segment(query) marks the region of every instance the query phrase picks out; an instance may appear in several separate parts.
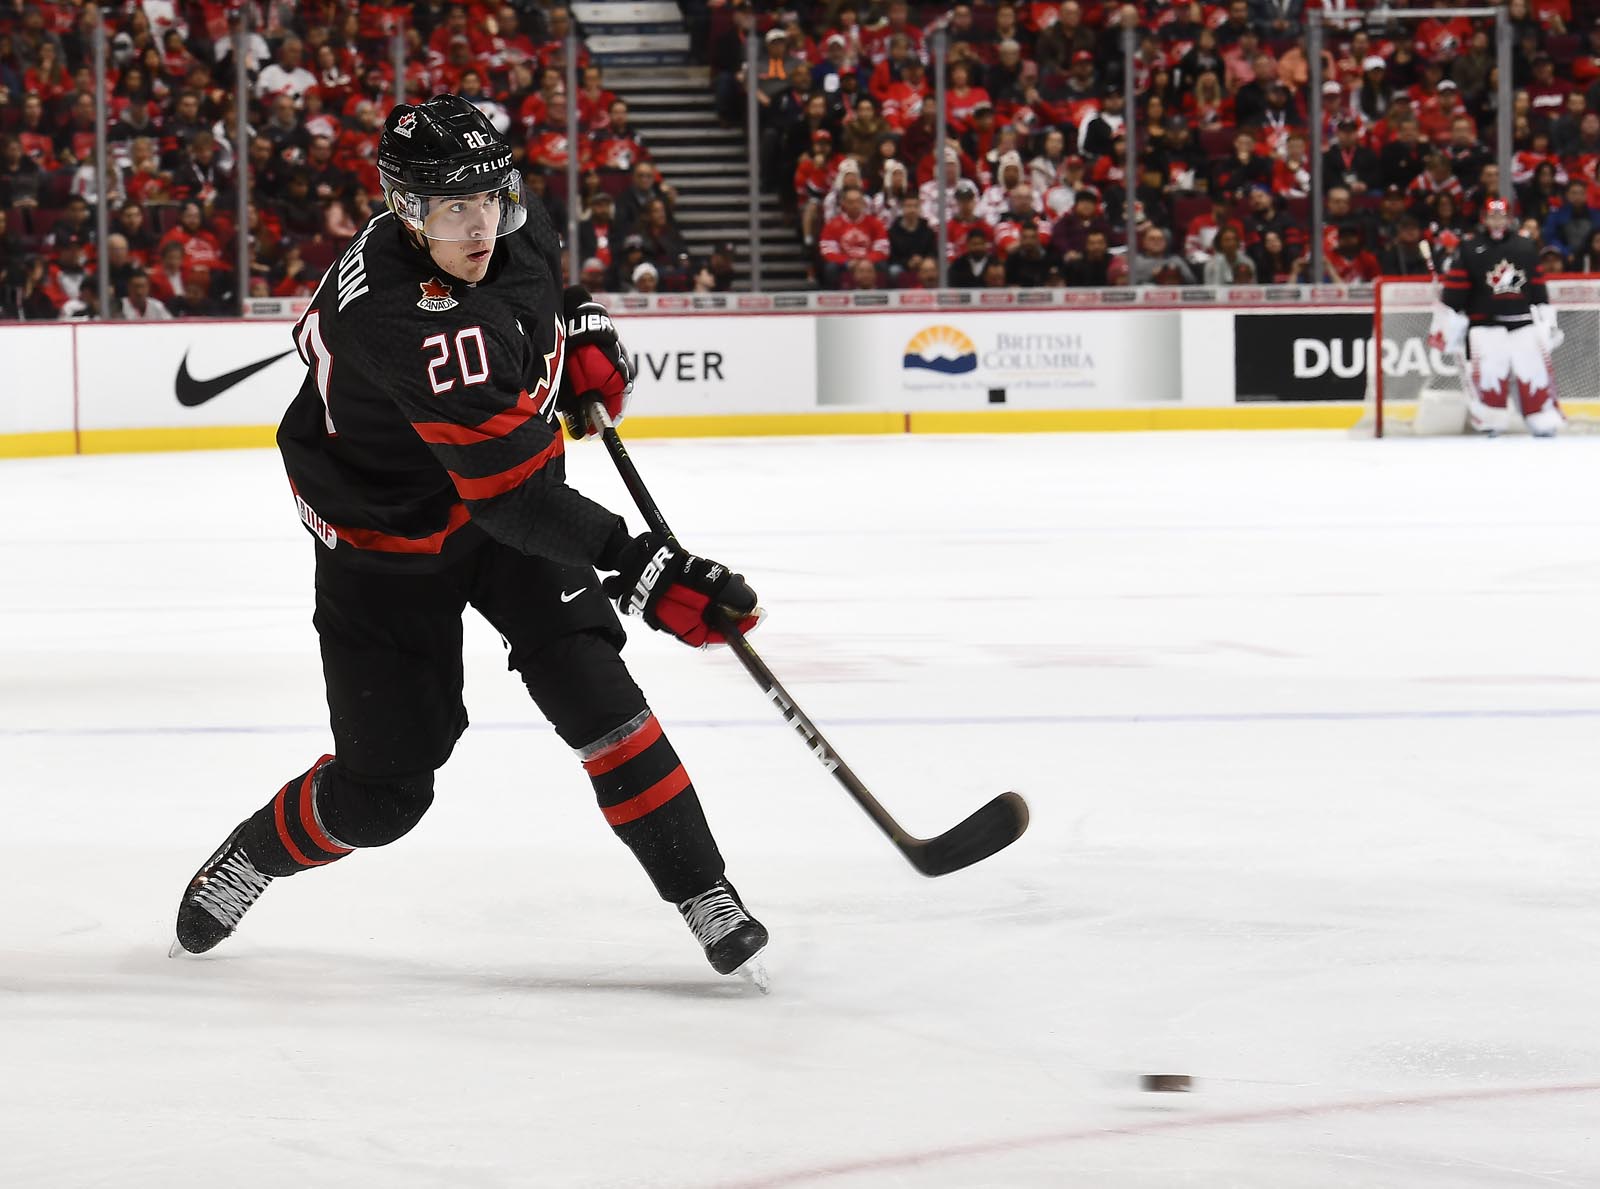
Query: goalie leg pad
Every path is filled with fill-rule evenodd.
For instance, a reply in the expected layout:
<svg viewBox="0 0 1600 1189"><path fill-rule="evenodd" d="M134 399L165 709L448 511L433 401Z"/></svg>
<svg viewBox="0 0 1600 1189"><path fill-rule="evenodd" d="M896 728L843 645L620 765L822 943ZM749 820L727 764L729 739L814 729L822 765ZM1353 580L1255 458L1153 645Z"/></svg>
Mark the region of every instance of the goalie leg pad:
<svg viewBox="0 0 1600 1189"><path fill-rule="evenodd" d="M1476 431L1499 434L1509 428L1510 416L1507 406L1507 386L1511 369L1508 336L1504 327L1475 327L1469 333L1470 362L1462 371L1463 384L1467 391L1470 423Z"/></svg>
<svg viewBox="0 0 1600 1189"><path fill-rule="evenodd" d="M1544 347L1543 333L1539 327L1530 325L1511 332L1509 336L1511 364L1518 381L1522 414L1531 431L1537 432L1534 419L1550 405L1556 416L1540 418L1540 424L1555 420L1563 420L1556 399L1553 371L1550 357Z"/></svg>

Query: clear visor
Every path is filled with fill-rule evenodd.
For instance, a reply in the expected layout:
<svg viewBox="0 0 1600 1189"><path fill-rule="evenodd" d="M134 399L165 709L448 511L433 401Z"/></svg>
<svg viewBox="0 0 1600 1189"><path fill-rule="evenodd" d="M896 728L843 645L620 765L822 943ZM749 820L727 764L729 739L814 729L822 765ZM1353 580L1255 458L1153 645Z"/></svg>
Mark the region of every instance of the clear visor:
<svg viewBox="0 0 1600 1189"><path fill-rule="evenodd" d="M467 195L434 196L416 194L397 189L389 189L389 203L396 214L407 226L436 241L489 241L517 230L526 221L527 211L521 202L521 178L513 171L505 177L499 187Z"/></svg>

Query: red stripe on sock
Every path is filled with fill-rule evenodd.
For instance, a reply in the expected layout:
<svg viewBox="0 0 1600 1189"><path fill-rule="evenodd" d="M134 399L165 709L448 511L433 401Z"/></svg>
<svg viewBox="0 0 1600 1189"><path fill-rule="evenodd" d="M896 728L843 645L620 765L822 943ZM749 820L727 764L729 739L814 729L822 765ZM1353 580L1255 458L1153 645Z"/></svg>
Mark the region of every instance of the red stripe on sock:
<svg viewBox="0 0 1600 1189"><path fill-rule="evenodd" d="M310 859L300 850L288 831L285 807L286 795L291 785L286 783L273 800L275 825L279 838L293 861L304 867L322 865L327 861Z"/></svg>
<svg viewBox="0 0 1600 1189"><path fill-rule="evenodd" d="M315 845L325 852L339 856L350 853L351 849L333 840L317 821L312 802L314 794L314 779L316 772L334 758L325 754L317 762L302 783L299 796L299 813L301 824Z"/></svg>
<svg viewBox="0 0 1600 1189"><path fill-rule="evenodd" d="M608 823L614 827L634 821L661 807L689 787L691 782L686 771L681 764L666 777L641 793L616 805L601 808Z"/></svg>
<svg viewBox="0 0 1600 1189"><path fill-rule="evenodd" d="M641 753L662 737L662 729L658 721L652 714L636 731L582 763L589 776L597 776L612 771Z"/></svg>

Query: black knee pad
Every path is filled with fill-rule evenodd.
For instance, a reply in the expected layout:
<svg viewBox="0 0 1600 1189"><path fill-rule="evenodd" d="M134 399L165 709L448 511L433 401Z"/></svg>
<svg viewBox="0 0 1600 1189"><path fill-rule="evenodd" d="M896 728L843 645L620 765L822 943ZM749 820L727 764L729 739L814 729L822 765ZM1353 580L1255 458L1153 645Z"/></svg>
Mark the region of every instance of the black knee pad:
<svg viewBox="0 0 1600 1189"><path fill-rule="evenodd" d="M325 828L338 841L354 849L385 846L404 836L419 822L434 800L434 775L431 771L420 775L369 780L351 775L336 761L324 771L318 782L316 803Z"/></svg>

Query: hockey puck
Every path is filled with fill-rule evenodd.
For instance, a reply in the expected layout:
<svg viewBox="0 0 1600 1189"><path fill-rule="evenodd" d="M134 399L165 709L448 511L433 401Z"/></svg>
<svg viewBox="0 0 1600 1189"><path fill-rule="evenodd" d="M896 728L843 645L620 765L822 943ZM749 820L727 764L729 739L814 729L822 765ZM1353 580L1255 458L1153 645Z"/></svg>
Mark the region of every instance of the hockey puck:
<svg viewBox="0 0 1600 1189"><path fill-rule="evenodd" d="M1140 1076L1140 1090L1151 1092L1189 1092L1192 1088L1192 1079L1190 1075L1174 1074L1148 1074Z"/></svg>

